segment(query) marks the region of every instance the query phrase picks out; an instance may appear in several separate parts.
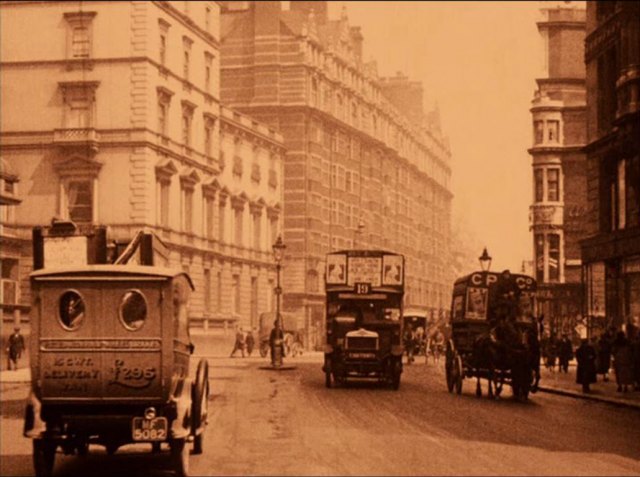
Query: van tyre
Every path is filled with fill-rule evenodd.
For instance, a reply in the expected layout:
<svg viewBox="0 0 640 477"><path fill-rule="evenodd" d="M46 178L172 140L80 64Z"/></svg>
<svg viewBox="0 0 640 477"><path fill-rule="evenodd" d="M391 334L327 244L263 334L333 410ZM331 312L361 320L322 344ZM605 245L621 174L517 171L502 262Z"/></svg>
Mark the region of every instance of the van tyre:
<svg viewBox="0 0 640 477"><path fill-rule="evenodd" d="M36 477L50 477L52 474L55 461L56 444L46 439L33 439L33 464Z"/></svg>
<svg viewBox="0 0 640 477"><path fill-rule="evenodd" d="M193 454L200 454L203 452L204 428L207 422L208 412L209 386L208 371L208 364L207 360L203 359L198 363L196 374L196 379L193 387L192 398L192 433L194 436L194 443Z"/></svg>
<svg viewBox="0 0 640 477"><path fill-rule="evenodd" d="M174 472L177 477L187 477L189 474L189 448L186 439L175 439L170 443L171 453L171 461Z"/></svg>

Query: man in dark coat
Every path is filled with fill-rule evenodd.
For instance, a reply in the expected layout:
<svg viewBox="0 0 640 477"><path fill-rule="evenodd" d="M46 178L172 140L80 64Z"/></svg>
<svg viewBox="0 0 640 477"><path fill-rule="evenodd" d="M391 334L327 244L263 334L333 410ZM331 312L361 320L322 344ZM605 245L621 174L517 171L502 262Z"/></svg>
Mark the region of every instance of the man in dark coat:
<svg viewBox="0 0 640 477"><path fill-rule="evenodd" d="M605 382L609 381L608 375L611 364L612 348L612 344L614 336L610 329L607 329L599 338L597 346L597 374L602 374L604 383Z"/></svg>
<svg viewBox="0 0 640 477"><path fill-rule="evenodd" d="M20 333L20 328L16 327L13 334L9 337L7 349L8 357L8 370L12 369L17 370L18 368L18 361L22 355L25 349L24 337Z"/></svg>
<svg viewBox="0 0 640 477"><path fill-rule="evenodd" d="M274 326L270 333L269 341L271 353L271 359L272 365L276 366L276 347L280 347L281 357L282 358L284 351L283 341L284 339L284 335L283 331L280 326L279 327L277 318L274 322Z"/></svg>
<svg viewBox="0 0 640 477"><path fill-rule="evenodd" d="M590 384L595 383L596 381L596 352L593 346L590 345L587 339L582 339L580 347L576 351L577 369L576 378L576 382L582 385L582 389L585 393L590 392Z"/></svg>
<svg viewBox="0 0 640 477"><path fill-rule="evenodd" d="M559 345L558 355L559 357L559 365L560 371L564 371L564 373L568 373L569 362L573 357L573 350L571 342L569 338L566 334L563 334L562 339Z"/></svg>
<svg viewBox="0 0 640 477"><path fill-rule="evenodd" d="M501 273L494 288L496 303L496 312L498 320L515 320L518 312L518 302L520 294L520 290L514 278L508 269Z"/></svg>
<svg viewBox="0 0 640 477"><path fill-rule="evenodd" d="M253 349L255 345L255 338L254 338L252 329L249 329L246 336L245 340L247 353L249 357L250 357L253 351Z"/></svg>

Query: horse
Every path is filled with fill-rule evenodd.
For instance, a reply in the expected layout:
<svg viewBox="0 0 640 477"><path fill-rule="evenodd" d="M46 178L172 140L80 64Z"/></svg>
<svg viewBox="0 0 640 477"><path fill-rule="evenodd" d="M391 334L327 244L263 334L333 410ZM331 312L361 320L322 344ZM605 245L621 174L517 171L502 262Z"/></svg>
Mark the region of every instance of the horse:
<svg viewBox="0 0 640 477"><path fill-rule="evenodd" d="M496 380L496 367L499 361L500 349L493 332L479 336L473 341L472 352L472 364L474 369L474 373L477 379L476 394L478 397L482 395L481 382L480 384L481 374L481 370L486 370L487 373L486 378L488 382L488 398L494 398L494 385L495 387L495 396L500 395L501 385L499 389Z"/></svg>

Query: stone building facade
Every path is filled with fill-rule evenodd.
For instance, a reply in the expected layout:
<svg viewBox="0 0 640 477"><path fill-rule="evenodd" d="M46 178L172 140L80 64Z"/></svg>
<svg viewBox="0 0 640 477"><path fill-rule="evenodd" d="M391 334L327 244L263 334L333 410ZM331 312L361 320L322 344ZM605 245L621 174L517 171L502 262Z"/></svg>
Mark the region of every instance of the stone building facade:
<svg viewBox="0 0 640 477"><path fill-rule="evenodd" d="M586 141L586 100L584 56L585 21L585 2L541 2L542 19L536 24L543 40L545 76L536 80L538 86L532 102L533 144L529 151L532 157L533 179L533 202L530 208L530 229L533 234L534 273L538 283L538 296L539 312L544 314L547 330L553 335L564 333L571 335L576 326L582 324L581 266L579 241L586 235L586 158L582 150Z"/></svg>
<svg viewBox="0 0 640 477"><path fill-rule="evenodd" d="M19 178L22 203L15 208L15 221L6 227L23 244L21 274L23 300L29 304L27 275L31 266L30 234L33 226L48 225L54 215L81 225L107 224L109 238L126 242L141 228L153 232L164 241L170 252L170 264L190 272L196 287L190 312L194 321L256 323L258 312L269 310L275 270L271 250L271 237L280 226L282 204L282 137L267 127L219 105L220 4L213 1L187 2L5 2L1 10L1 155Z"/></svg>
<svg viewBox="0 0 640 477"><path fill-rule="evenodd" d="M20 324L21 318L22 304L19 278L23 243L15 234L12 226L15 221L15 209L21 203L19 188L20 179L8 162L0 157L0 265L1 269L0 284L0 309L2 313L2 321L14 321L16 325Z"/></svg>
<svg viewBox="0 0 640 477"><path fill-rule="evenodd" d="M631 322L640 327L640 3L628 1L587 2L587 34L585 48L587 99L587 162L588 238L581 243L585 292L585 311L590 317L591 333L597 333L606 326L611 325L620 328Z"/></svg>
<svg viewBox="0 0 640 477"><path fill-rule="evenodd" d="M447 141L435 125L438 116L422 113L422 90L402 76L385 80L378 77L375 64L362 62L363 38L359 28L350 25L345 12L336 21L328 18L326 1L295 1L284 11L279 1L243 2L222 2L221 94L224 103L271 125L283 134L286 150L284 184L284 240L287 246L283 271L284 308L305 318L311 346L323 345L324 311L323 275L325 254L334 250L350 248L389 249L406 255L406 305L442 312L449 307L451 279L447 270L451 199L450 184L450 150ZM400 113L398 108L410 98L415 106L410 117Z"/></svg>

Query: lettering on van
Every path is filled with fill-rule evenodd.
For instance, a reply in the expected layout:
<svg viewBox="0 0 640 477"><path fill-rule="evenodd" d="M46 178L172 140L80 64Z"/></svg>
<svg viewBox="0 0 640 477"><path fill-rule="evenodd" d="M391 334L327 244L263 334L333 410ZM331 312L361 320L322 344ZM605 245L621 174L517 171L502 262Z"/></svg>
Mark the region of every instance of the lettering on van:
<svg viewBox="0 0 640 477"><path fill-rule="evenodd" d="M159 340L130 340L109 339L101 340L68 340L41 340L40 347L42 351L55 350L122 350L142 350L146 351L151 350L159 350L161 345Z"/></svg>
<svg viewBox="0 0 640 477"><path fill-rule="evenodd" d="M471 275L470 280L471 284L477 286L489 286L494 283L498 282L498 275L494 274L486 274L483 278L483 275L479 273L475 273ZM530 288L533 284L533 279L529 277L519 276L515 278L515 282L519 289L526 289Z"/></svg>
<svg viewBox="0 0 640 477"><path fill-rule="evenodd" d="M114 384L129 388L141 389L149 386L156 377L157 373L155 367L140 367L136 366L132 367L127 365L123 359L115 359L113 368L111 368L112 378L108 384Z"/></svg>
<svg viewBox="0 0 640 477"><path fill-rule="evenodd" d="M43 371L42 375L43 379L51 381L66 381L59 384L62 386L61 391L66 392L89 392L89 386L87 381L100 379L100 370L94 368L94 359L90 357L56 357L50 367L46 367Z"/></svg>

